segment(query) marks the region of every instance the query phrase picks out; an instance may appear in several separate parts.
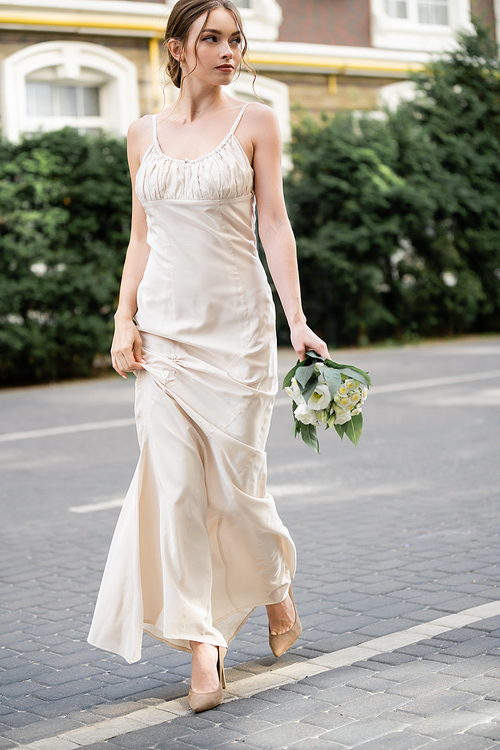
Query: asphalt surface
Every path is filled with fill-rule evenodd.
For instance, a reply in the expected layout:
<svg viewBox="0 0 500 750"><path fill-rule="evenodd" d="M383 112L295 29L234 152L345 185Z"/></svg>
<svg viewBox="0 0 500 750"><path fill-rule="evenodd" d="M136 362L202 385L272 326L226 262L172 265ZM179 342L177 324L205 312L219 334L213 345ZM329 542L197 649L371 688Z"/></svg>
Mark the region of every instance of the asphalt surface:
<svg viewBox="0 0 500 750"><path fill-rule="evenodd" d="M134 748L260 748L400 750L433 746L434 750L485 750L500 744L500 615L473 620L462 615L446 632L339 667L228 702L214 710L131 731L131 726L110 739L91 743L61 739L61 735L186 695L189 681L189 657L145 636L142 662L133 665L89 646L86 637L112 532L138 456L133 417L133 376L126 382L117 378L0 391L0 535L0 749L22 746L51 750ZM284 664L303 663L448 616L500 600L499 477L500 337L480 337L408 347L332 352L335 359L369 369L374 387L364 407L365 429L357 449L331 431L320 434L320 456L291 436L291 407L279 394L268 443L268 486L297 546L299 566L293 588L304 629L294 648L278 661L269 652L265 609L256 610L232 644L225 661L231 675L263 675ZM281 375L296 361L292 351L280 351Z"/></svg>

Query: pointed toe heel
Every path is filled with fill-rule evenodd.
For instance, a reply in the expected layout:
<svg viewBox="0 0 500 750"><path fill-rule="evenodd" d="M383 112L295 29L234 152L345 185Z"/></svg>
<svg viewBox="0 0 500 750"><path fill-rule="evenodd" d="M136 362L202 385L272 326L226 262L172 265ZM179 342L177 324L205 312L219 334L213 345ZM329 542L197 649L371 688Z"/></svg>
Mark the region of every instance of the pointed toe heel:
<svg viewBox="0 0 500 750"><path fill-rule="evenodd" d="M196 713L205 711L213 708L219 705L223 702L223 690L226 686L226 682L223 664L223 662L227 649L218 645L218 653L217 670L219 678L219 686L216 690L207 693L195 692L190 688L188 696L188 702L191 709Z"/></svg>
<svg viewBox="0 0 500 750"><path fill-rule="evenodd" d="M292 586L290 583L289 594L294 607L295 619L293 626L287 631L281 634L273 635L269 629L269 643L274 656L278 657L285 653L295 642L303 631L293 596Z"/></svg>

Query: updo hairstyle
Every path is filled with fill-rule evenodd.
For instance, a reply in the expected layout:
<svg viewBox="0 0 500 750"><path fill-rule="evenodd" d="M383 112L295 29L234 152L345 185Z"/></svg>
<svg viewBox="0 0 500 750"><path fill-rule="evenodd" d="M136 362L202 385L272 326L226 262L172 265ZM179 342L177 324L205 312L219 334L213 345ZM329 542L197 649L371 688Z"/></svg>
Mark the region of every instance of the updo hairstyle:
<svg viewBox="0 0 500 750"><path fill-rule="evenodd" d="M243 30L242 20L239 11L231 0L178 0L170 12L165 34L164 48L167 54L166 73L177 88L181 88L182 71L180 62L174 58L167 46L167 42L172 39L176 39L184 47L187 41L190 29L194 21L206 12L206 18L195 42L195 54L202 33L206 27L210 13L217 8L223 8L232 13L243 41L242 52L242 62L249 72L253 73L255 81L256 72L247 62L244 58L248 48L247 40Z"/></svg>

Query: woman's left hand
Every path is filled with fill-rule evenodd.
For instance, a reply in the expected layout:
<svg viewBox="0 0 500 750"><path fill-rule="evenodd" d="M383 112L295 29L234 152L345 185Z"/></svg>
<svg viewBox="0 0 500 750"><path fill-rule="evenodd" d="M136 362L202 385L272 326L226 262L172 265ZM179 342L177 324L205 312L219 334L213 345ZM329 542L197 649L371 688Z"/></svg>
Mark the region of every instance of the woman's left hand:
<svg viewBox="0 0 500 750"><path fill-rule="evenodd" d="M330 355L328 351L327 344L319 337L304 323L300 323L291 327L291 332L290 336L292 345L300 362L306 357L306 351L313 350L319 355L330 359Z"/></svg>

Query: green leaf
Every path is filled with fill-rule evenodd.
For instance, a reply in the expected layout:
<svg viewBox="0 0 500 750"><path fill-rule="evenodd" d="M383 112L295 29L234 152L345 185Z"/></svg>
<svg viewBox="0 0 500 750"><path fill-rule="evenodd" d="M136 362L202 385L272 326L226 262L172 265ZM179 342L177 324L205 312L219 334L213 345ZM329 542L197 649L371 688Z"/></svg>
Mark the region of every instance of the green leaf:
<svg viewBox="0 0 500 750"><path fill-rule="evenodd" d="M347 427L346 432L347 436L356 447L361 434L363 425L363 418L361 412L360 414L352 416L350 421L347 423Z"/></svg>
<svg viewBox="0 0 500 750"><path fill-rule="evenodd" d="M336 363L331 360L324 360L328 366L336 369L346 376L351 377L359 381L363 381L368 387L371 385L371 380L368 373L354 366Z"/></svg>
<svg viewBox="0 0 500 750"><path fill-rule="evenodd" d="M341 425L335 423L334 426L337 433L342 440L343 438L346 430L346 426L345 424Z"/></svg>
<svg viewBox="0 0 500 750"><path fill-rule="evenodd" d="M301 391L305 388L307 383L312 375L315 369L315 363L309 365L300 367L296 370L295 377L299 386L301 387Z"/></svg>
<svg viewBox="0 0 500 750"><path fill-rule="evenodd" d="M319 442L317 436L317 430L315 425L306 424L302 424L301 429L301 435L304 442L310 447L318 453L319 453Z"/></svg>
<svg viewBox="0 0 500 750"><path fill-rule="evenodd" d="M306 402L306 404L308 400L314 391L318 382L318 378L317 376L315 377L310 379L307 384L305 388L302 392L302 394Z"/></svg>
<svg viewBox="0 0 500 750"><path fill-rule="evenodd" d="M285 376L283 382L282 389L285 389L286 387L290 387L293 378L297 369L300 365L298 361Z"/></svg>
<svg viewBox="0 0 500 750"><path fill-rule="evenodd" d="M314 359L324 361L324 357L323 357L312 350L308 350L305 355Z"/></svg>
<svg viewBox="0 0 500 750"><path fill-rule="evenodd" d="M324 367L323 372L324 376L330 392L331 397L333 397L342 383L341 375L339 371L330 367Z"/></svg>

